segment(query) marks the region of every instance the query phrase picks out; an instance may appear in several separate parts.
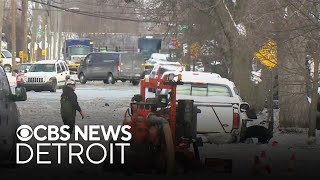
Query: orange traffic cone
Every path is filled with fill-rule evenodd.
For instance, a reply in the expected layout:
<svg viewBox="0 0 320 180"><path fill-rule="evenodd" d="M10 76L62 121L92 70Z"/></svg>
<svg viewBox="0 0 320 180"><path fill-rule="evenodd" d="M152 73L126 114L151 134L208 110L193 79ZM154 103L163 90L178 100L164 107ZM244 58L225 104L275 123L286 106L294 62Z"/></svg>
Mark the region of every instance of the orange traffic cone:
<svg viewBox="0 0 320 180"><path fill-rule="evenodd" d="M262 169L264 174L271 174L271 169L272 171L269 159L267 156L267 155L266 151L263 150L260 155L262 160L263 160L263 169Z"/></svg>
<svg viewBox="0 0 320 180"><path fill-rule="evenodd" d="M295 173L296 167L295 168L296 164L296 161L295 163L296 159L296 154L294 151L291 155L289 162L288 173L290 174L294 174Z"/></svg>
<svg viewBox="0 0 320 180"><path fill-rule="evenodd" d="M271 166L269 160L267 156L266 151L261 151L260 155L256 155L254 159L254 163L253 172L254 175L267 175L271 174Z"/></svg>

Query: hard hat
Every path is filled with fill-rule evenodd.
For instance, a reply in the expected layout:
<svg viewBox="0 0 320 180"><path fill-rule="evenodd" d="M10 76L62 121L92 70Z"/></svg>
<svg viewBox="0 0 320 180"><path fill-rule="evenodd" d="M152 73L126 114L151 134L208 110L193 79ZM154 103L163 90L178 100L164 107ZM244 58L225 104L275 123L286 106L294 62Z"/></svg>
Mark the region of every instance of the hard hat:
<svg viewBox="0 0 320 180"><path fill-rule="evenodd" d="M68 79L66 83L66 85L76 85L76 82L72 79Z"/></svg>

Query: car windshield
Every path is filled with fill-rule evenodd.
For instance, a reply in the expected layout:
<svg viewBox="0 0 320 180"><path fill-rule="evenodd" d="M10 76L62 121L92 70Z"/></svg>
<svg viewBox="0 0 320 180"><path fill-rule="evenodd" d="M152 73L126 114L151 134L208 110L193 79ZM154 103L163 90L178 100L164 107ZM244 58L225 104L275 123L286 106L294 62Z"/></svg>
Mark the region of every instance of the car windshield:
<svg viewBox="0 0 320 180"><path fill-rule="evenodd" d="M71 47L69 48L70 52L70 55L86 55L90 53L90 47Z"/></svg>
<svg viewBox="0 0 320 180"><path fill-rule="evenodd" d="M29 72L53 72L57 71L55 69L55 65L53 64L33 64L30 68Z"/></svg>
<svg viewBox="0 0 320 180"><path fill-rule="evenodd" d="M12 54L8 51L2 51L3 55L7 58L12 58Z"/></svg>
<svg viewBox="0 0 320 180"><path fill-rule="evenodd" d="M207 84L189 83L184 83L186 84L177 86L177 91L176 91L178 95L183 95L202 96L215 96L232 97L232 95L228 87L222 85L214 84Z"/></svg>
<svg viewBox="0 0 320 180"><path fill-rule="evenodd" d="M21 71L27 70L28 71L30 69L31 65L21 65L19 69Z"/></svg>

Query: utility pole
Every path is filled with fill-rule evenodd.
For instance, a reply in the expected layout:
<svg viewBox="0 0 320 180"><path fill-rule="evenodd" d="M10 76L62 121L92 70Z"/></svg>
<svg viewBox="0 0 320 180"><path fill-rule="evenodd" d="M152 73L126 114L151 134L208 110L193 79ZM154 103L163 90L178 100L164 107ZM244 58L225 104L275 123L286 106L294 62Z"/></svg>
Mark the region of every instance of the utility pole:
<svg viewBox="0 0 320 180"><path fill-rule="evenodd" d="M22 63L28 62L28 21L27 23L28 19L27 17L28 5L28 0L23 0L22 3L22 14L23 30L23 46L22 51L23 49L23 54Z"/></svg>
<svg viewBox="0 0 320 180"><path fill-rule="evenodd" d="M16 10L17 12L16 4L16 0L11 0L12 15L12 19L11 23L12 21L11 37L11 41L12 57L12 75L15 76L14 68L15 70L16 68Z"/></svg>
<svg viewBox="0 0 320 180"><path fill-rule="evenodd" d="M0 0L0 38L1 36L0 41L0 47L2 50L2 26L3 22L4 8L4 0ZM0 57L0 63L1 61L1 55Z"/></svg>
<svg viewBox="0 0 320 180"><path fill-rule="evenodd" d="M45 50L46 52L46 54L45 55L41 55L42 57L42 59L47 59L46 56L47 52L46 47L46 39L47 27L46 29L47 25L47 20L48 20L47 16L47 12L45 10L43 14L42 12L42 14L41 18L42 16L41 32L42 32L41 37L42 35L41 42L42 42L41 47L42 51ZM43 8L45 8L44 6Z"/></svg>
<svg viewBox="0 0 320 180"><path fill-rule="evenodd" d="M57 51L57 59L60 59L61 50L62 34L62 26L63 24L62 11L58 11L58 40L57 44L58 42ZM64 0L60 0L61 6L62 8L64 5Z"/></svg>
<svg viewBox="0 0 320 180"><path fill-rule="evenodd" d="M31 56L30 60L33 61L37 59L37 52L34 50L38 50L35 48L35 44L37 40L38 24L38 15L39 3L35 3L35 8L36 10L34 12L34 17L32 31L31 45L30 52Z"/></svg>

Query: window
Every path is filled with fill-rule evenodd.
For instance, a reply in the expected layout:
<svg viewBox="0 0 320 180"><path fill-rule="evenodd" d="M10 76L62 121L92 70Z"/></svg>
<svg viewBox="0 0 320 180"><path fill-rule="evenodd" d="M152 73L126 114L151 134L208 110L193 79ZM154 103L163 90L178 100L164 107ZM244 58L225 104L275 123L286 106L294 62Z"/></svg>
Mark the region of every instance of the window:
<svg viewBox="0 0 320 180"><path fill-rule="evenodd" d="M35 64L31 65L29 72L56 72L56 69L54 64Z"/></svg>
<svg viewBox="0 0 320 180"><path fill-rule="evenodd" d="M89 59L91 59L91 63L100 63L101 61L101 57L97 54L91 54L91 58Z"/></svg>
<svg viewBox="0 0 320 180"><path fill-rule="evenodd" d="M6 51L2 51L2 56L5 56L7 58L12 58L12 55L9 51L5 50Z"/></svg>
<svg viewBox="0 0 320 180"><path fill-rule="evenodd" d="M232 97L232 95L229 88L226 86L214 84L204 84L188 83L183 84L185 85L181 85L177 86L177 94L183 95L202 96L217 96Z"/></svg>
<svg viewBox="0 0 320 180"><path fill-rule="evenodd" d="M91 54L89 55L88 55L85 61L88 65L91 61L92 54Z"/></svg>
<svg viewBox="0 0 320 180"><path fill-rule="evenodd" d="M3 69L3 68L0 67L0 99L5 99L10 93L10 86L7 79L6 74Z"/></svg>
<svg viewBox="0 0 320 180"><path fill-rule="evenodd" d="M60 65L61 64L56 64L57 68L57 72L59 73L63 72L63 70Z"/></svg>
<svg viewBox="0 0 320 180"><path fill-rule="evenodd" d="M60 63L61 68L63 72L66 71L66 66L65 68L64 63Z"/></svg>

